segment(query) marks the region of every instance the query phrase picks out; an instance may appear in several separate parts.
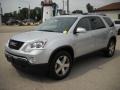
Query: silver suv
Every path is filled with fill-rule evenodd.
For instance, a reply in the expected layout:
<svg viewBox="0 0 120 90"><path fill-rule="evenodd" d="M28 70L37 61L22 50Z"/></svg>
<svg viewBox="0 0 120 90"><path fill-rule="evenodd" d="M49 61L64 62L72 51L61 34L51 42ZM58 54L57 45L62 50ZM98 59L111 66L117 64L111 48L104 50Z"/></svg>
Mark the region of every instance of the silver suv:
<svg viewBox="0 0 120 90"><path fill-rule="evenodd" d="M115 28L113 23L109 17L101 15L91 15L87 14L89 15L72 15L58 16L50 19L40 25L33 31L22 33L14 36L10 39L6 45L5 50L5 55L8 61L10 61L13 65L26 66L26 67L38 65L40 66L44 66L48 68L49 75L55 79L62 79L66 77L70 73L71 69L74 59L78 57L95 51L102 50L104 54L108 57L110 57L114 55L116 43L116 38L117 32Z"/></svg>

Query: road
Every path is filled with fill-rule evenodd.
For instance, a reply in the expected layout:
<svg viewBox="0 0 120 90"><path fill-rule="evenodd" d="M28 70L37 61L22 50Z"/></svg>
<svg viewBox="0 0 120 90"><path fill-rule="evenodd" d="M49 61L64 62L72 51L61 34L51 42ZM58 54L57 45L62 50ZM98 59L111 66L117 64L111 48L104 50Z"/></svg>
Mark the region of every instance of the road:
<svg viewBox="0 0 120 90"><path fill-rule="evenodd" d="M75 63L73 66L71 73L66 79L58 81L54 80L51 79L41 74L39 76L40 72L37 76L37 73L27 73L20 71L16 70L9 62L8 63L4 55L4 48L5 44L10 37L21 32L28 31L28 30L34 28L32 27L16 27L18 26L8 27L4 26L1 28L0 26L0 90L120 90L120 37L118 37L116 51L115 55L111 58L107 58L103 57L101 53L96 53L82 57L79 58ZM17 30L21 30L22 31L17 31Z"/></svg>

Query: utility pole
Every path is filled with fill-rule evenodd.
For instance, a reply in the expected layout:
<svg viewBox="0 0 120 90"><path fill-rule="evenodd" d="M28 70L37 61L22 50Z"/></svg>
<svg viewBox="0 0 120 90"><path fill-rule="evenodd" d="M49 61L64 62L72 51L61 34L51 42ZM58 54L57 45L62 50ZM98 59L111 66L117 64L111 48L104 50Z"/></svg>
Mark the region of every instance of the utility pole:
<svg viewBox="0 0 120 90"><path fill-rule="evenodd" d="M19 5L18 10L19 8L18 12L20 15L20 11L21 7Z"/></svg>
<svg viewBox="0 0 120 90"><path fill-rule="evenodd" d="M0 25L2 25L2 7L0 2Z"/></svg>
<svg viewBox="0 0 120 90"><path fill-rule="evenodd" d="M18 15L17 17L20 21L20 11L21 7L19 5L18 10Z"/></svg>
<svg viewBox="0 0 120 90"><path fill-rule="evenodd" d="M30 5L29 3L28 14L28 19L30 19Z"/></svg>
<svg viewBox="0 0 120 90"><path fill-rule="evenodd" d="M64 10L64 0L63 1L63 12Z"/></svg>
<svg viewBox="0 0 120 90"><path fill-rule="evenodd" d="M69 0L67 0L67 14L69 14Z"/></svg>

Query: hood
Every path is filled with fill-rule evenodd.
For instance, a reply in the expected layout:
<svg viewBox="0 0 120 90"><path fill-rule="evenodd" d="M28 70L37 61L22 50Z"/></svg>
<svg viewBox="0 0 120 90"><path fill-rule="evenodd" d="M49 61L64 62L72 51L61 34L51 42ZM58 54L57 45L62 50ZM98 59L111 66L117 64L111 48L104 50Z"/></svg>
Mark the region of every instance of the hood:
<svg viewBox="0 0 120 90"><path fill-rule="evenodd" d="M29 31L31 32L26 32L19 34L16 35L11 38L11 39L24 42L29 42L37 40L49 40L47 41L52 40L58 38L64 38L62 37L66 35L62 33L50 32L36 31Z"/></svg>

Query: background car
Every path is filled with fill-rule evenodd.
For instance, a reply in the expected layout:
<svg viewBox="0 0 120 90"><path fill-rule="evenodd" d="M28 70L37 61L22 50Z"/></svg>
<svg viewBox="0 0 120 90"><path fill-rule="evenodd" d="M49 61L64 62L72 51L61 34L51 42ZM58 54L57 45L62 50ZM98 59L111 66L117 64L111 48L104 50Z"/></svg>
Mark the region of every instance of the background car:
<svg viewBox="0 0 120 90"><path fill-rule="evenodd" d="M6 23L6 25L23 25L23 22L20 20L13 19L9 19Z"/></svg>
<svg viewBox="0 0 120 90"><path fill-rule="evenodd" d="M14 25L18 24L18 21L15 19L9 19L6 23L6 25Z"/></svg>
<svg viewBox="0 0 120 90"><path fill-rule="evenodd" d="M24 25L34 25L34 23L35 23L33 19L24 19L23 21Z"/></svg>
<svg viewBox="0 0 120 90"><path fill-rule="evenodd" d="M118 35L120 35L120 18L119 20L115 20L114 22L116 27L118 31Z"/></svg>

